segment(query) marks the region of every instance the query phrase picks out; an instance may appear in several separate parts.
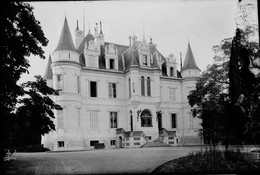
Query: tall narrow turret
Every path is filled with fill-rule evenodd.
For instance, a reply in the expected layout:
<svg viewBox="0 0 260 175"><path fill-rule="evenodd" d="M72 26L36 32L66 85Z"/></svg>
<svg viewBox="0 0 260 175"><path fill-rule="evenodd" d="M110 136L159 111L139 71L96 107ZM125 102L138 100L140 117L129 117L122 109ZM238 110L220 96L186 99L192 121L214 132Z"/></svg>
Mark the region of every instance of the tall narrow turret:
<svg viewBox="0 0 260 175"><path fill-rule="evenodd" d="M182 66L182 70L181 73L183 78L188 77L198 77L200 73L200 70L196 64L192 51L191 47L189 42L188 41L188 45L186 54L183 67Z"/></svg>
<svg viewBox="0 0 260 175"><path fill-rule="evenodd" d="M71 61L79 63L79 55L74 45L73 41L69 27L66 16L65 18L59 41L59 42L53 54L53 62L62 61Z"/></svg>

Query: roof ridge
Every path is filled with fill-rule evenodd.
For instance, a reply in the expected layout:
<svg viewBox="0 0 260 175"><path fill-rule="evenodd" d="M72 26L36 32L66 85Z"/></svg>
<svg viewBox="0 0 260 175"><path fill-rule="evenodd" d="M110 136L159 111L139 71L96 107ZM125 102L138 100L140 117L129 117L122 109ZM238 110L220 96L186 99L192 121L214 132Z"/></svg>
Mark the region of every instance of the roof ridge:
<svg viewBox="0 0 260 175"><path fill-rule="evenodd" d="M132 47L127 45L121 44L117 44L113 42L107 42L109 41L105 42L105 43L109 44L107 43L111 43L118 46L128 47Z"/></svg>

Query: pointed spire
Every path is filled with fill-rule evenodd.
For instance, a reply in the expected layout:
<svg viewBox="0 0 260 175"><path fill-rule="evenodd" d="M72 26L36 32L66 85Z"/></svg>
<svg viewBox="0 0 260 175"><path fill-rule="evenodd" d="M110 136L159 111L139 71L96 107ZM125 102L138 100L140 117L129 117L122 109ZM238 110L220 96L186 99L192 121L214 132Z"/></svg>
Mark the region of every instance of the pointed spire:
<svg viewBox="0 0 260 175"><path fill-rule="evenodd" d="M100 34L103 34L102 29L102 22L100 20Z"/></svg>
<svg viewBox="0 0 260 175"><path fill-rule="evenodd" d="M55 50L55 51L60 50L69 50L78 52L77 51L75 47L72 39L71 32L70 32L66 16L64 22L64 23L60 37L58 45L56 49Z"/></svg>
<svg viewBox="0 0 260 175"><path fill-rule="evenodd" d="M147 41L145 39L145 30L144 21L143 24L143 42Z"/></svg>
<svg viewBox="0 0 260 175"><path fill-rule="evenodd" d="M190 44L188 41L188 45L186 54L184 64L182 70L192 69L196 69L200 70L196 64L191 48Z"/></svg>
<svg viewBox="0 0 260 175"><path fill-rule="evenodd" d="M90 30L90 22L89 25L89 35L91 33Z"/></svg>
<svg viewBox="0 0 260 175"><path fill-rule="evenodd" d="M45 80L52 79L53 73L52 74L51 63L52 65L51 55L49 55L49 57L45 71L45 73L43 77Z"/></svg>

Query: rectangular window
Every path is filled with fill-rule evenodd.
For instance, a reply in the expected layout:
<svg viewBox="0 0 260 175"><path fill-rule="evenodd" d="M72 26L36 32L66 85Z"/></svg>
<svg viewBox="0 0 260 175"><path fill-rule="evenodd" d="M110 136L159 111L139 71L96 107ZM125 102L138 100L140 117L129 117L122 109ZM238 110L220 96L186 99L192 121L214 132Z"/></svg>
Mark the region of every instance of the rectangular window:
<svg viewBox="0 0 260 175"><path fill-rule="evenodd" d="M59 149L60 147L64 147L65 146L64 141L58 141L58 145Z"/></svg>
<svg viewBox="0 0 260 175"><path fill-rule="evenodd" d="M110 140L110 145L112 146L116 145L116 140Z"/></svg>
<svg viewBox="0 0 260 175"><path fill-rule="evenodd" d="M109 61L110 69L115 69L114 62L115 62L114 59L110 59Z"/></svg>
<svg viewBox="0 0 260 175"><path fill-rule="evenodd" d="M138 142L134 142L134 145L140 145L140 143Z"/></svg>
<svg viewBox="0 0 260 175"><path fill-rule="evenodd" d="M91 56L89 56L89 66L91 67L95 67L95 57Z"/></svg>
<svg viewBox="0 0 260 175"><path fill-rule="evenodd" d="M100 142L97 140L91 140L90 142L90 146L94 146L97 142L98 143Z"/></svg>
<svg viewBox="0 0 260 175"><path fill-rule="evenodd" d="M97 82L93 81L90 81L90 97L97 97Z"/></svg>
<svg viewBox="0 0 260 175"><path fill-rule="evenodd" d="M140 138L138 137L134 137L134 140L140 140Z"/></svg>
<svg viewBox="0 0 260 175"><path fill-rule="evenodd" d="M147 59L147 55L143 55L143 65L147 66L147 61L148 63Z"/></svg>
<svg viewBox="0 0 260 175"><path fill-rule="evenodd" d="M194 91L194 87L187 87L188 94L188 96L193 89Z"/></svg>
<svg viewBox="0 0 260 175"><path fill-rule="evenodd" d="M174 68L172 67L170 67L170 76L174 76Z"/></svg>
<svg viewBox="0 0 260 175"><path fill-rule="evenodd" d="M109 87L109 98L116 98L116 83L110 83L107 85L109 85L108 89Z"/></svg>
<svg viewBox="0 0 260 175"><path fill-rule="evenodd" d="M110 127L113 128L117 128L117 112L110 112Z"/></svg>
<svg viewBox="0 0 260 175"><path fill-rule="evenodd" d="M81 77L77 76L77 90L79 94L80 92L80 78Z"/></svg>
<svg viewBox="0 0 260 175"><path fill-rule="evenodd" d="M170 101L175 101L175 89L170 89Z"/></svg>
<svg viewBox="0 0 260 175"><path fill-rule="evenodd" d="M63 114L64 116L63 110L58 110L57 113L58 113L57 120L58 118L58 123L57 127L59 128L63 128L64 126L64 118Z"/></svg>
<svg viewBox="0 0 260 175"><path fill-rule="evenodd" d="M98 129L98 112L96 111L89 111L90 126L90 129Z"/></svg>
<svg viewBox="0 0 260 175"><path fill-rule="evenodd" d="M176 118L176 114L171 114L171 120L172 128L177 128L177 124L176 121L177 123Z"/></svg>
<svg viewBox="0 0 260 175"><path fill-rule="evenodd" d="M63 79L61 78L63 78L62 75L63 74L57 74L57 89L61 91L63 88Z"/></svg>

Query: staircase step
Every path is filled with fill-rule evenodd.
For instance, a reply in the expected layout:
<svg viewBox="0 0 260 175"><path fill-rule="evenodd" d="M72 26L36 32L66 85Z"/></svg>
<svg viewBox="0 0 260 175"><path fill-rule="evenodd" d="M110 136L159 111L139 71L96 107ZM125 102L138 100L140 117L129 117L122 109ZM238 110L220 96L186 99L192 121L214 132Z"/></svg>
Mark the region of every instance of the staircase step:
<svg viewBox="0 0 260 175"><path fill-rule="evenodd" d="M147 143L140 147L171 147L171 145L165 143L155 142L149 142Z"/></svg>

